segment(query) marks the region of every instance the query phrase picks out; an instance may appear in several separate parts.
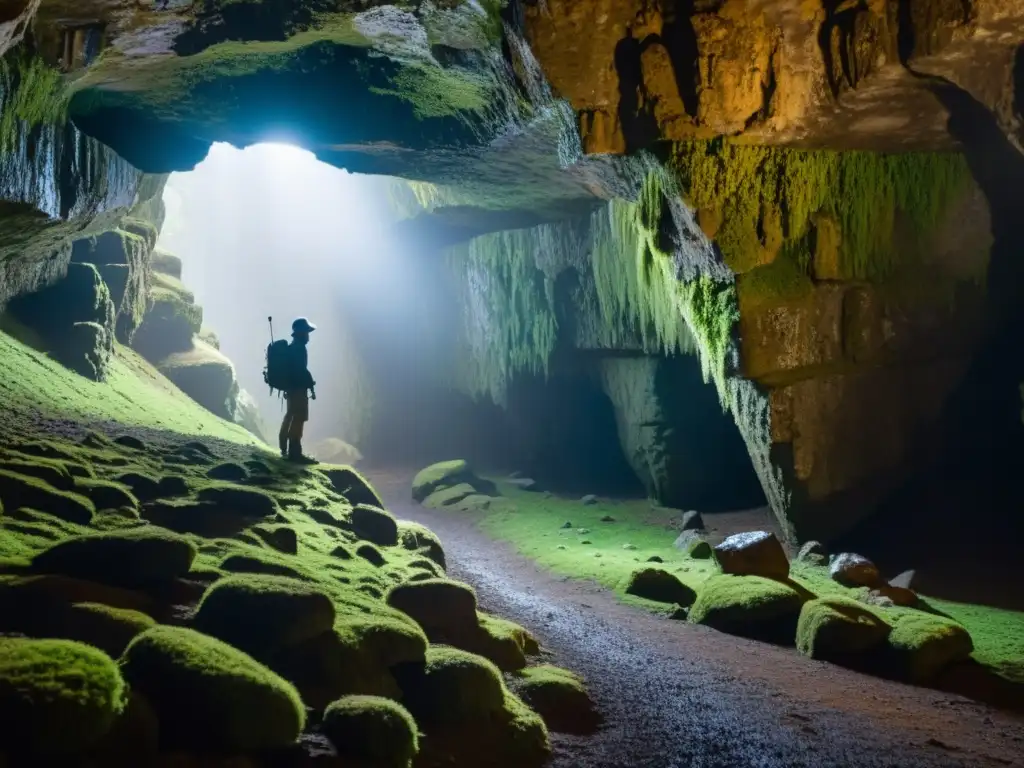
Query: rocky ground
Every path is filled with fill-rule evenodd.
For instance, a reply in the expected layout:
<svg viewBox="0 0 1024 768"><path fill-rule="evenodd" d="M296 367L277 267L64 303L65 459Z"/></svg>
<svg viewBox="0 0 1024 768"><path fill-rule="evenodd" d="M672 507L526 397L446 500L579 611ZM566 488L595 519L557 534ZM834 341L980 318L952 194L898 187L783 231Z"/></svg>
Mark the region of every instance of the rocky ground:
<svg viewBox="0 0 1024 768"><path fill-rule="evenodd" d="M482 604L523 624L537 635L545 651L584 677L604 719L603 729L589 738L553 735L554 765L576 768L642 766L673 768L680 766L1024 766L1024 720L954 695L883 680L799 656L792 650L719 633L708 628L662 618L624 605L603 587L551 574L481 533L464 514L426 509L408 500L411 473L373 473L373 481L395 514L430 526L446 543L451 574L474 585Z"/></svg>

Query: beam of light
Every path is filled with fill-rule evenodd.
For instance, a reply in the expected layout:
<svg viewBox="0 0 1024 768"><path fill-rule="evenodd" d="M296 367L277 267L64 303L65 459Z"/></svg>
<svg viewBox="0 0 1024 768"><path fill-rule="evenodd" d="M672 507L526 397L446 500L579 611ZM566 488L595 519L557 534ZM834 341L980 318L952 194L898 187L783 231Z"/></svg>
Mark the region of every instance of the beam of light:
<svg viewBox="0 0 1024 768"><path fill-rule="evenodd" d="M424 316L410 317L418 304L418 291L406 245L396 241L388 230L393 222L383 180L354 174L320 163L311 152L293 146L275 143L255 145L242 151L226 144L214 144L207 158L191 172L171 175L164 194L167 216L158 246L178 255L183 261L183 281L204 308L204 324L219 336L222 351L235 363L239 383L256 397L270 432L275 430L281 407L268 394L261 378L268 335L267 316L273 316L276 336L287 336L292 318L306 316L319 326L310 347L310 367L318 381L318 404L310 428L314 435L349 437L341 433L360 417L358 400L367 383L356 374L362 362L354 341L358 326L362 351L392 350L392 354L415 353L409 327L423 326Z"/></svg>

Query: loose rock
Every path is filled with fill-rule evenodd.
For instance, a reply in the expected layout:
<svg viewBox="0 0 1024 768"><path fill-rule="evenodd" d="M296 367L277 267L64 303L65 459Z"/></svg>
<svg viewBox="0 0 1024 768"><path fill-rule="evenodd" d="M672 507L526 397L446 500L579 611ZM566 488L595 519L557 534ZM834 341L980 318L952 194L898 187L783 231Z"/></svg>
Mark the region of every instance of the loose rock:
<svg viewBox="0 0 1024 768"><path fill-rule="evenodd" d="M784 581L789 575L789 563L782 545L774 533L763 531L751 531L730 536L713 548L715 558L724 573L738 575L760 576Z"/></svg>
<svg viewBox="0 0 1024 768"><path fill-rule="evenodd" d="M815 565L822 565L826 563L828 559L827 551L823 544L817 541L811 540L802 545L796 557L797 561L803 562Z"/></svg>
<svg viewBox="0 0 1024 768"><path fill-rule="evenodd" d="M673 575L662 569L646 567L636 570L631 575L625 589L625 593L658 602L673 603L688 606L694 602L696 593Z"/></svg>
<svg viewBox="0 0 1024 768"><path fill-rule="evenodd" d="M829 572L832 579L846 586L854 587L859 586L877 586L881 580L877 567L865 557L854 553L842 553L833 557L830 565Z"/></svg>
<svg viewBox="0 0 1024 768"><path fill-rule="evenodd" d="M682 531L699 530L705 530L705 525L702 516L699 511L694 510L690 510L683 513L680 520L680 527Z"/></svg>
<svg viewBox="0 0 1024 768"><path fill-rule="evenodd" d="M616 521L616 520L613 516L609 515L605 515L600 518L600 522L611 523Z"/></svg>
<svg viewBox="0 0 1024 768"><path fill-rule="evenodd" d="M572 523L570 521L566 521L561 527L563 529L571 529L574 527Z"/></svg>

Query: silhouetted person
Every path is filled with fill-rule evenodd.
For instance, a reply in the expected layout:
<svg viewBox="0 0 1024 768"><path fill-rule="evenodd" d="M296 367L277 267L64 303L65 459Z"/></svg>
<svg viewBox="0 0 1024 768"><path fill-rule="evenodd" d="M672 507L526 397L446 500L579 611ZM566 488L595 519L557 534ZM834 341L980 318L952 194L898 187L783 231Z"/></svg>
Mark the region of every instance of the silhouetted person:
<svg viewBox="0 0 1024 768"><path fill-rule="evenodd" d="M309 420L309 397L315 400L315 383L308 369L308 357L307 346L311 333L316 328L305 318L297 318L292 325L292 341L288 347L290 354L290 387L285 393L287 408L279 435L279 440L282 456L288 460L300 463L317 463L314 459L305 456L302 452L302 440L305 422Z"/></svg>

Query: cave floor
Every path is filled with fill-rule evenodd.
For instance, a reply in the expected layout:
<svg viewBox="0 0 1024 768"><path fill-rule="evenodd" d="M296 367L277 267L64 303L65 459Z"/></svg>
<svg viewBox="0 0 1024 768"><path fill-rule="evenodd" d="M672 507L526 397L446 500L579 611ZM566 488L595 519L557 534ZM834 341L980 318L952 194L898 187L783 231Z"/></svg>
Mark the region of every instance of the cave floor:
<svg viewBox="0 0 1024 768"><path fill-rule="evenodd" d="M423 522L440 536L448 555L451 576L474 585L483 608L521 623L537 635L553 663L570 668L585 678L606 722L597 734L586 737L553 735L556 768L655 768L769 766L1024 766L1024 718L949 693L892 682L801 657L793 650L751 641L654 615L622 603L606 588L549 572L478 530L466 517L426 509L409 500L411 472L370 472L372 481L396 516Z"/></svg>

